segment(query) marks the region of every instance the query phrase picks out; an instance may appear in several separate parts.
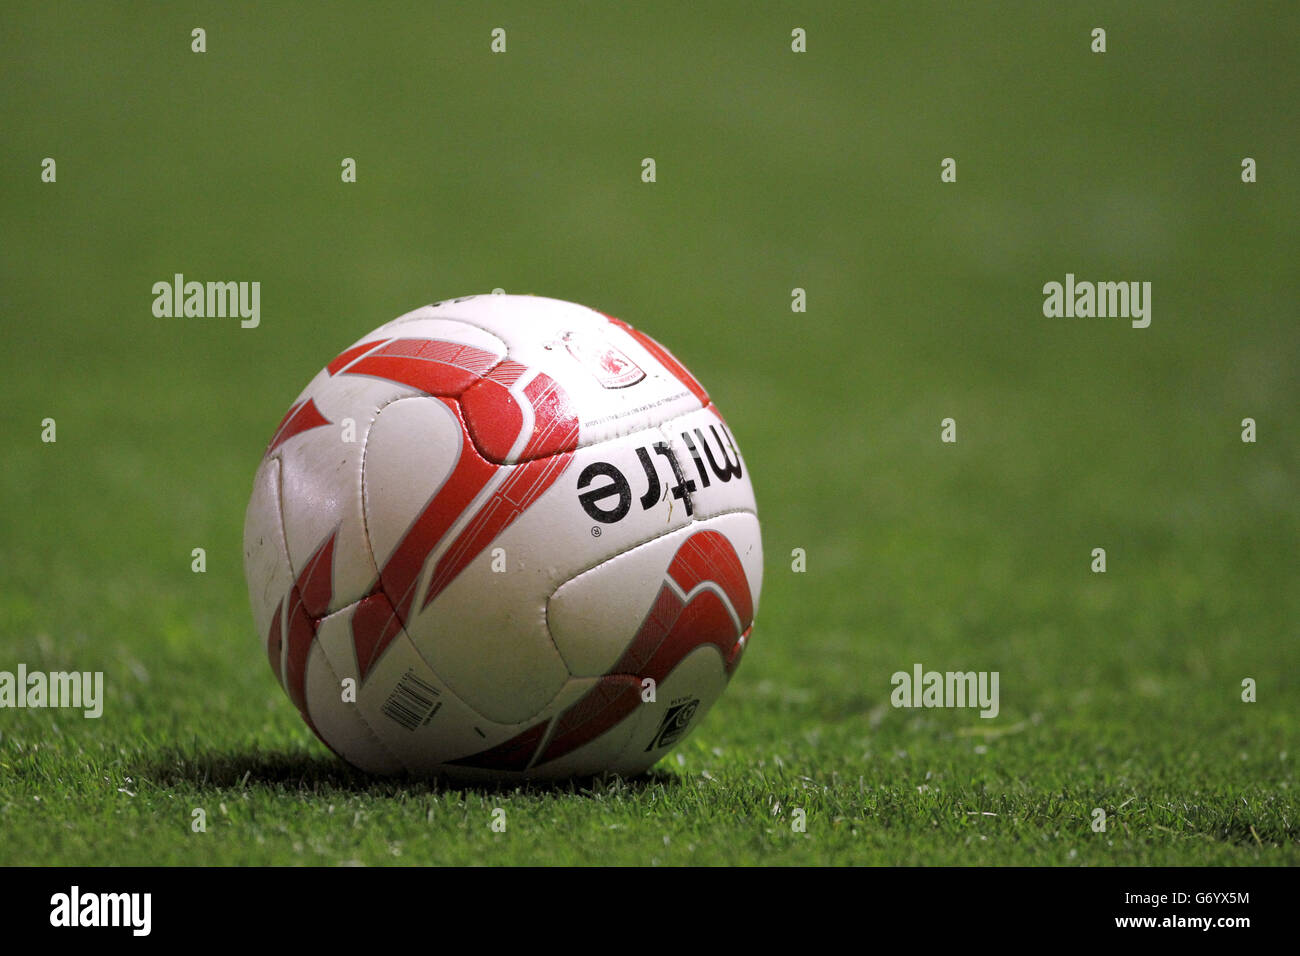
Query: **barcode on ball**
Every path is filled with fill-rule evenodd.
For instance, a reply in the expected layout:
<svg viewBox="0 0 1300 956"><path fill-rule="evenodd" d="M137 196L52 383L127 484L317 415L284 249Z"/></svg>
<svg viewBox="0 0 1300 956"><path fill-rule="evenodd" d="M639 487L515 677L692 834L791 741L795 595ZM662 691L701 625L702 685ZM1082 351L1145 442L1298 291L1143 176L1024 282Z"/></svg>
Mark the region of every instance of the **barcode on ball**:
<svg viewBox="0 0 1300 956"><path fill-rule="evenodd" d="M413 731L428 722L441 706L438 690L409 669L405 675L401 678L381 709L382 713L409 731Z"/></svg>

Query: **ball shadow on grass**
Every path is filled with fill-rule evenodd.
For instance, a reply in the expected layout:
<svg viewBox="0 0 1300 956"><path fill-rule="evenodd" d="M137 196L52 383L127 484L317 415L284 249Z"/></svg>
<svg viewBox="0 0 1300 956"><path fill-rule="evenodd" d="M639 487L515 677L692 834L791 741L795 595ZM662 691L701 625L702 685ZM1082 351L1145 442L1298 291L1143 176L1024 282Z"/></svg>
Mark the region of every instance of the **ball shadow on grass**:
<svg viewBox="0 0 1300 956"><path fill-rule="evenodd" d="M388 796L458 792L490 794L515 794L594 796L639 792L656 788L670 789L681 785L679 776L653 769L632 779L608 774L554 781L469 781L434 775L374 775L358 770L331 754L295 750L193 751L170 747L145 755L130 764L130 772L136 779L165 789L192 787L207 790L240 790L258 787L301 794L337 792L375 796Z"/></svg>

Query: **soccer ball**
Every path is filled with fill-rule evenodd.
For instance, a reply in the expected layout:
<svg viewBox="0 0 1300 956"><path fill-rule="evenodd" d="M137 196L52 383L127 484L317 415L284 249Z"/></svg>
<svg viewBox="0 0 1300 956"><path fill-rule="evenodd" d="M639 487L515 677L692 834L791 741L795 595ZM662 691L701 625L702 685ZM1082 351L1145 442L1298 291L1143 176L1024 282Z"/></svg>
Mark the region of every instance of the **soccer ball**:
<svg viewBox="0 0 1300 956"><path fill-rule="evenodd" d="M255 620L274 674L313 731L342 758L367 771L437 773L463 778L561 778L610 771L632 776L647 769L692 731L725 688L749 638L763 574L760 534L750 477L731 434L702 386L667 350L641 331L592 309L548 298L494 294L461 298L417 309L382 326L339 354L310 382L281 421L257 470L244 530L245 568Z"/></svg>

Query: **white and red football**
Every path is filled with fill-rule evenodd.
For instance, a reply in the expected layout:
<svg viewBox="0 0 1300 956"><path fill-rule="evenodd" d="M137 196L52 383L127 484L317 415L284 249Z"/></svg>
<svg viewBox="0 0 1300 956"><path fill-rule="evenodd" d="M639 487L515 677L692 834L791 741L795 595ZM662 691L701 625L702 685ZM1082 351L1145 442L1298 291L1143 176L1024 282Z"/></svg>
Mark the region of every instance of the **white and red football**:
<svg viewBox="0 0 1300 956"><path fill-rule="evenodd" d="M749 637L763 575L760 532L749 474L735 441L704 389L669 352L640 330L586 307L548 298L496 294L467 297L417 309L382 326L339 354L310 382L280 422L257 472L244 528L245 568L255 620L273 672L310 727L337 755L374 772L437 772L465 778L568 777L611 771L629 776L646 770L695 728L725 688Z"/></svg>

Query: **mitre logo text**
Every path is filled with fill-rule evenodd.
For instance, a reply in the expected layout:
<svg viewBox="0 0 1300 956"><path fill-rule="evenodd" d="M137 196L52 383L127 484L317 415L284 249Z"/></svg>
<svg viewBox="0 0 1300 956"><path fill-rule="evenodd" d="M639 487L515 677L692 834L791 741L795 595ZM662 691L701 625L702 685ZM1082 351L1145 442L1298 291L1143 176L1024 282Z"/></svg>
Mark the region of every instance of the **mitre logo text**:
<svg viewBox="0 0 1300 956"><path fill-rule="evenodd" d="M709 426L712 446L702 429L681 433L681 437L693 460L698 481L688 478L678 458L667 443L659 442L635 449L642 471L645 490L637 499L643 510L648 510L669 495L682 502L687 516L694 514L690 495L700 488L708 488L713 480L724 482L743 477L740 458L726 426ZM633 499L633 486L620 469L611 463L600 461L589 464L578 477L579 502L589 517L603 523L614 523L623 519L630 511ZM656 462L665 460L672 474L672 483L662 483ZM594 483L603 478L607 480L593 488Z"/></svg>

